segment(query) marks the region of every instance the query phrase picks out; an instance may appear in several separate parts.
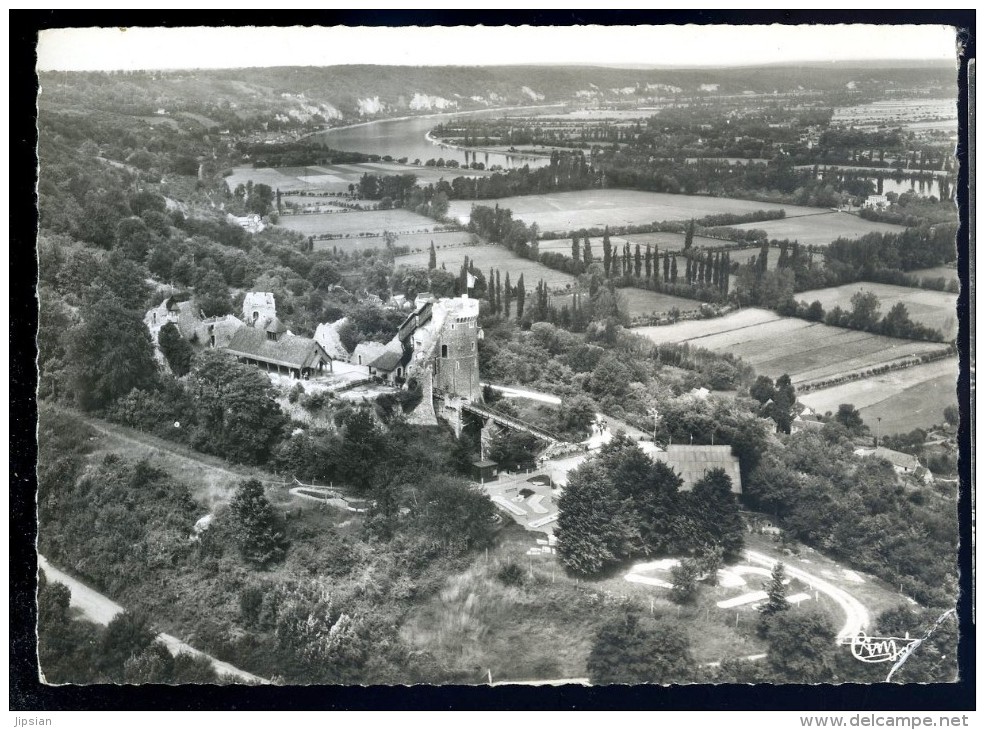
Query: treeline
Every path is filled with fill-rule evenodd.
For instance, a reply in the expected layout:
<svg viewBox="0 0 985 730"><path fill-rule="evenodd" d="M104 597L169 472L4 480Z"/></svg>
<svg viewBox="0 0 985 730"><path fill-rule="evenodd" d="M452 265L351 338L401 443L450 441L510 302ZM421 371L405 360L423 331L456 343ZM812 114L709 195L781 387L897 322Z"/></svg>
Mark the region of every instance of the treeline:
<svg viewBox="0 0 985 730"><path fill-rule="evenodd" d="M684 252L663 253L655 246L625 243L621 248L613 245L607 228L603 230L602 250L598 259L588 234L572 235L571 257L555 252L540 252L538 226L513 219L512 210L496 207L472 206L468 230L494 243L501 243L518 255L541 263L548 267L576 276L584 275L593 264L600 264L605 276L613 281L614 286L635 286L711 302L722 301L728 297L729 287L730 257L727 251L696 250L692 248L694 225L687 229ZM679 271L678 258L685 259L684 271Z"/></svg>
<svg viewBox="0 0 985 730"><path fill-rule="evenodd" d="M571 190L580 190L593 187L598 176L583 154L562 154L554 151L548 166L532 169L527 166L500 171L488 176L457 176L450 181L442 180L433 185L433 193L442 193L452 200L479 200ZM404 176L369 176L367 182L369 191L376 187L386 187L391 184L384 182L387 178Z"/></svg>
<svg viewBox="0 0 985 730"><path fill-rule="evenodd" d="M796 302L796 292L863 281L872 281L908 285L913 279L902 272L908 269L938 266L953 261L956 254L954 243L957 227L948 225L908 229L900 233L870 233L858 239L839 238L824 250L825 261L823 267L813 263L813 253L806 254L797 242L780 241L776 269L769 269L770 244L764 242L756 259L738 267L735 299L742 306L763 306L786 316L795 316L815 321L887 335L934 341L944 341L945 337L940 331L912 322L904 304L898 302L883 320L878 317L879 300L873 293L857 294L852 300L852 310L848 314L838 306L826 313L820 302Z"/></svg>
<svg viewBox="0 0 985 730"><path fill-rule="evenodd" d="M689 221L680 220L670 221L656 221L648 223L582 228L577 231L565 232L541 231L541 240L556 240L572 234L595 238L603 236L608 229L609 235L620 236L658 232L686 234L693 221L694 234L701 236L716 237L731 241L730 234L720 235L716 234L712 226L735 225L746 223L785 218L785 209L759 210L744 214L724 214L707 216ZM741 230L742 237L736 240L745 240L744 235L747 231ZM719 220L727 220L729 223L720 223ZM727 231L733 229L721 229Z"/></svg>
<svg viewBox="0 0 985 730"><path fill-rule="evenodd" d="M572 471L558 504L559 510L556 533L559 560L569 570L580 575L596 575L634 558L671 554L698 554L707 561L718 563L710 570L717 570L723 561L737 558L742 548L744 529L730 479L722 469L711 470L687 492L681 492L682 479L663 461L653 461L634 443L622 434L618 436L602 447L599 454Z"/></svg>
<svg viewBox="0 0 985 730"><path fill-rule="evenodd" d="M910 318L906 304L897 301L883 317L879 317L880 301L873 292L859 291L851 298L851 309L846 311L838 305L826 312L820 302L816 300L809 304L803 301L793 304L789 301L776 309L778 313L785 316L794 316L818 322L823 322L828 325L860 330L891 337L938 342L945 342L945 336L940 330L914 322Z"/></svg>
<svg viewBox="0 0 985 730"><path fill-rule="evenodd" d="M309 141L298 141L271 144L263 143L237 143L236 148L251 160L253 168L270 167L300 167L314 165L353 164L381 161L381 157L377 155L331 149L324 145L314 147ZM313 154L313 149L318 152Z"/></svg>
<svg viewBox="0 0 985 730"><path fill-rule="evenodd" d="M886 208L868 207L863 208L858 212L861 218L873 221L913 227L929 224L953 223L957 218L957 210L955 204L948 196L942 195L940 200L933 197L922 197L912 193L905 193L895 198L891 192L887 196L891 204Z"/></svg>
<svg viewBox="0 0 985 730"><path fill-rule="evenodd" d="M908 271L950 264L957 259L956 241L958 226L956 222L929 226L924 225L897 233L870 233L856 239L839 238L831 243L824 251L826 277L832 286L862 280L867 280L883 271Z"/></svg>

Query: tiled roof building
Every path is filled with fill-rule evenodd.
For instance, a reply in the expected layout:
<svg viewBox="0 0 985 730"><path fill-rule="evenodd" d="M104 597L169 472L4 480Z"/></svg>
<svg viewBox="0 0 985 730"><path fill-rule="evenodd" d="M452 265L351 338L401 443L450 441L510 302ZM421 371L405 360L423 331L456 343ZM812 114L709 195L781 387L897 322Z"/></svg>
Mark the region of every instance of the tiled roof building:
<svg viewBox="0 0 985 730"><path fill-rule="evenodd" d="M269 371L279 372L299 378L306 378L332 368L332 359L315 340L290 334L278 319L274 318L265 329L244 327L237 331L224 349L242 362L259 366Z"/></svg>

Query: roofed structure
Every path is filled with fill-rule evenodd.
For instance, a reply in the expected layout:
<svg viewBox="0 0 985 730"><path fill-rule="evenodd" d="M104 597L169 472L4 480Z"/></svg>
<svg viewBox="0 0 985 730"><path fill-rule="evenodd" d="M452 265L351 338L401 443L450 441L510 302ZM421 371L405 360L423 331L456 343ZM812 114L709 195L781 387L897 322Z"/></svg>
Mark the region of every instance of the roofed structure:
<svg viewBox="0 0 985 730"><path fill-rule="evenodd" d="M160 330L166 323L173 323L177 328L181 337L194 344L211 347L225 347L235 332L244 326L242 322L232 315L203 318L201 312L197 312L192 301L177 301L173 296L164 300L160 305L146 312L144 320L155 342L158 340Z"/></svg>
<svg viewBox="0 0 985 730"><path fill-rule="evenodd" d="M356 365L368 366L385 352L387 348L383 343L367 341L358 344L350 357L350 363Z"/></svg>
<svg viewBox="0 0 985 730"><path fill-rule="evenodd" d="M742 491L740 470L738 458L733 455L730 445L686 445L670 444L665 451L653 453L653 459L665 462L684 480L681 489L686 492L692 490L696 483L712 470L721 468L728 475L732 483L732 492L738 494Z"/></svg>
<svg viewBox="0 0 985 730"><path fill-rule="evenodd" d="M271 332L264 329L244 327L237 331L224 349L242 362L260 366L269 371L281 372L300 378L306 378L323 371L327 367L330 372L332 368L332 359L315 340L290 334L277 333L277 326Z"/></svg>
<svg viewBox="0 0 985 730"><path fill-rule="evenodd" d="M855 451L855 455L866 457L871 456L883 459L889 462L897 473L915 476L918 480L928 483L933 482L933 476L931 472L920 464L919 460L915 456L880 446L873 448L860 448Z"/></svg>
<svg viewBox="0 0 985 730"><path fill-rule="evenodd" d="M314 338L333 359L340 360L349 360L350 355L341 341L339 333L340 328L348 322L347 318L343 317L335 322L319 324L315 331Z"/></svg>
<svg viewBox="0 0 985 730"><path fill-rule="evenodd" d="M243 320L248 324L264 323L268 320L276 316L276 305L273 293L269 292L246 292L242 307Z"/></svg>

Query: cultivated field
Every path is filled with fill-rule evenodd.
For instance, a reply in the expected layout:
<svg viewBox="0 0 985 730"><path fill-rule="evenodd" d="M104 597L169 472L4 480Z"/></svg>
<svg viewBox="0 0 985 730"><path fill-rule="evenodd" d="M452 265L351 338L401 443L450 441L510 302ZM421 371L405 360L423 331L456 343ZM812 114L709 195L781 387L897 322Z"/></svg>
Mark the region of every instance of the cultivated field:
<svg viewBox="0 0 985 730"><path fill-rule="evenodd" d="M914 428L926 428L943 422L943 410L950 405L958 405L955 390L959 367L957 358L939 361L852 382L798 396L800 400L820 413L835 412L841 403L852 403L860 412L863 419L873 432L878 428L881 434L908 432Z"/></svg>
<svg viewBox="0 0 985 730"><path fill-rule="evenodd" d="M781 316L765 310L746 309L721 318L683 322L668 326L635 328L635 332L657 342L683 342L714 351L729 352L740 357L755 368L758 373L774 377L788 373L795 384L808 382L866 369L906 357L941 350L945 345L890 338Z"/></svg>
<svg viewBox="0 0 985 730"><path fill-rule="evenodd" d="M234 190L240 184L246 185L250 180L255 184L265 184L274 189L295 189L304 186L297 179L283 174L272 168L235 167L231 174L225 177L227 186L230 191Z"/></svg>
<svg viewBox="0 0 985 730"><path fill-rule="evenodd" d="M355 211L284 216L280 220L279 226L307 235L316 235L326 234L350 236L366 233L381 235L385 231L390 231L400 234L430 232L437 224L434 220L403 209L393 209L384 211Z"/></svg>
<svg viewBox="0 0 985 730"><path fill-rule="evenodd" d="M695 300L670 295L632 287L626 287L617 290L631 317L669 312L675 308L681 311L687 311L699 309L701 303ZM559 308L566 304L570 305L573 295L563 295L552 298L552 303Z"/></svg>
<svg viewBox="0 0 985 730"><path fill-rule="evenodd" d="M837 306L850 311L852 296L861 291L874 293L879 299L881 306L879 315L884 315L898 302L905 304L911 319L915 322L940 330L948 339L957 336L956 294L884 284L865 282L803 292L795 295L797 301L809 303L820 301L826 312Z"/></svg>
<svg viewBox="0 0 985 730"><path fill-rule="evenodd" d="M428 251L432 240L437 250L449 246L459 247L469 242L474 234L462 231L444 232L420 233L399 235L395 245L399 247L407 247L412 252ZM335 239L315 241L314 250L336 250L350 252L383 248L385 244L382 236L374 236L343 239Z"/></svg>
<svg viewBox="0 0 985 730"><path fill-rule="evenodd" d="M868 221L856 216L845 213L831 212L815 215L804 215L790 218L791 212L788 207L788 217L780 220L741 224L733 227L739 229L756 229L766 231L770 239L798 241L806 245L827 245L839 237L856 238L871 232L894 233L902 232L905 228L897 225Z"/></svg>
<svg viewBox="0 0 985 730"><path fill-rule="evenodd" d="M772 204L746 200L611 189L567 192L478 201L452 201L448 216L467 222L473 203L491 206L498 204L513 211L514 217L529 223L536 222L542 231L566 231L595 227L640 224L666 220L684 220L722 213L749 213L754 211L784 209L788 215L806 215L822 213L824 209Z"/></svg>
<svg viewBox="0 0 985 730"><path fill-rule="evenodd" d="M451 246L436 250L437 267L444 264L449 271L457 274L466 255L487 276L490 268L498 269L504 282L507 271L510 275L511 284L515 284L522 273L527 291L532 291L539 280L543 279L551 290L563 289L572 287L576 281L575 277L549 268L541 264L519 257L505 247L491 244ZM396 257L396 266L428 267L429 252L425 250L418 253Z"/></svg>

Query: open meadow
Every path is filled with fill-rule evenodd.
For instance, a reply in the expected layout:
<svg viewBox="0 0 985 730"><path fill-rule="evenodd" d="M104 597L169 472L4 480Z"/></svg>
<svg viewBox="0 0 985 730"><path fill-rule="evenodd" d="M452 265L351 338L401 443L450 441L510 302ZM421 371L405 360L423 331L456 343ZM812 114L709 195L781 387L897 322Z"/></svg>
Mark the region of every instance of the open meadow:
<svg viewBox="0 0 985 730"><path fill-rule="evenodd" d="M774 378L787 373L795 385L862 370L904 358L945 349L946 345L892 338L785 317L761 309L745 309L716 319L682 322L667 326L635 328L635 332L657 342L686 342L693 346L715 351L732 353L754 367L757 372Z"/></svg>
<svg viewBox="0 0 985 730"><path fill-rule="evenodd" d="M824 246L841 237L856 238L872 232L889 233L899 233L906 229L902 226L866 220L854 215L831 211L814 215L801 215L793 216L788 207L788 217L779 220L740 224L732 227L743 230L756 229L766 231L770 239L798 241L802 244Z"/></svg>
<svg viewBox="0 0 985 730"><path fill-rule="evenodd" d="M447 270L457 274L466 255L487 276L490 268L499 270L505 284L505 274L510 273L511 284L515 284L522 273L528 293L532 291L539 280L543 279L551 290L568 289L576 284L575 276L551 269L539 263L518 256L503 246L491 244L448 246L436 250L436 261L439 268L444 264ZM429 250L424 250L417 253L396 257L395 262L396 266L428 267Z"/></svg>
<svg viewBox="0 0 985 730"><path fill-rule="evenodd" d="M846 311L851 309L851 299L857 292L872 292L877 296L880 302L879 316L885 315L897 302L902 302L906 307L912 321L940 330L948 339L957 336L957 315L956 308L957 294L877 283L862 282L827 288L802 292L795 295L796 301L810 303L819 300L826 312L837 306Z"/></svg>
<svg viewBox="0 0 985 730"><path fill-rule="evenodd" d="M909 271L908 274L921 279L937 279L942 278L947 282L953 282L957 283L960 281L958 272L956 268L944 266Z"/></svg>
<svg viewBox="0 0 985 730"><path fill-rule="evenodd" d="M511 209L515 217L529 224L536 222L542 231L568 231L602 226L636 225L668 220L685 220L723 213L746 214L754 211L784 209L788 215L807 215L823 213L824 209L766 203L756 201L693 195L684 195L615 189L605 189L522 196L480 201L451 201L448 216L467 223L473 203Z"/></svg>
<svg viewBox="0 0 985 730"><path fill-rule="evenodd" d="M357 236L363 233L381 235L385 230L400 234L430 232L439 224L427 217L402 209L393 209L381 211L349 211L333 213L322 213L291 216L285 216L280 219L280 226L307 236L315 236L329 234L337 236Z"/></svg>
<svg viewBox="0 0 985 730"><path fill-rule="evenodd" d="M950 358L843 384L800 395L799 399L819 413L835 412L841 403L851 403L859 410L864 421L874 433L877 428L881 434L906 433L915 428L926 428L943 422L943 411L948 406L957 405L956 386L959 369L958 358Z"/></svg>
<svg viewBox="0 0 985 730"><path fill-rule="evenodd" d="M474 235L464 231L437 231L439 232L415 233L403 234L398 236L395 246L399 248L404 247L408 248L410 253L427 252L433 240L437 250L450 246L460 247L470 242ZM362 236L354 238L321 240L316 240L314 244L314 251L327 250L336 250L348 253L367 250L385 248L385 242L383 236Z"/></svg>

